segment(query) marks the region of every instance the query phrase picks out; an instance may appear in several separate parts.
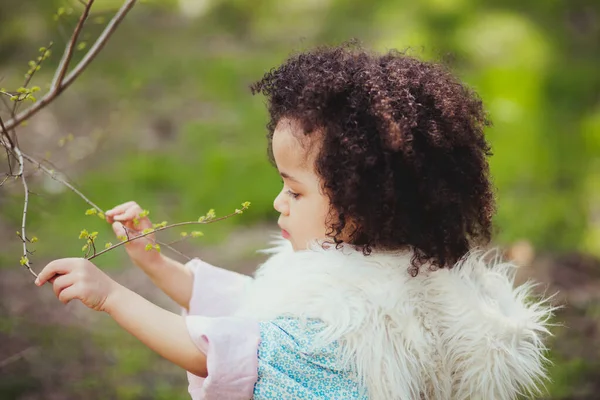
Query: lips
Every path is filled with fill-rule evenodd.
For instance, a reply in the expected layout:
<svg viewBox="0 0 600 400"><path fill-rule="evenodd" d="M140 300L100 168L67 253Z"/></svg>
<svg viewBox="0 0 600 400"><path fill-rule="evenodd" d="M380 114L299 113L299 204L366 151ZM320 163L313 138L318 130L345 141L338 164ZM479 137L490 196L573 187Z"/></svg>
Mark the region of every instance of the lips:
<svg viewBox="0 0 600 400"><path fill-rule="evenodd" d="M290 235L286 230L282 229L281 232L283 238L285 239L289 239L290 237Z"/></svg>

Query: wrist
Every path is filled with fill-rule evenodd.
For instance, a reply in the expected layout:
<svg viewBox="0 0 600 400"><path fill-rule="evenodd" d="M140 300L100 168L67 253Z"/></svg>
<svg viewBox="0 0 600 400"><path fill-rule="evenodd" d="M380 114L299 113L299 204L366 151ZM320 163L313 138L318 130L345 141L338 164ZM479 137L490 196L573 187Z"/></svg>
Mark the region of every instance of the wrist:
<svg viewBox="0 0 600 400"><path fill-rule="evenodd" d="M103 307L103 311L112 316L113 316L118 307L119 304L124 304L127 300L126 298L128 293L132 293L130 290L114 281L114 286L108 294L105 300Z"/></svg>
<svg viewBox="0 0 600 400"><path fill-rule="evenodd" d="M130 254L130 257L134 264L146 272L150 272L154 269L158 268L165 263L166 258L162 253L155 250L144 251L141 257L136 257L135 254Z"/></svg>

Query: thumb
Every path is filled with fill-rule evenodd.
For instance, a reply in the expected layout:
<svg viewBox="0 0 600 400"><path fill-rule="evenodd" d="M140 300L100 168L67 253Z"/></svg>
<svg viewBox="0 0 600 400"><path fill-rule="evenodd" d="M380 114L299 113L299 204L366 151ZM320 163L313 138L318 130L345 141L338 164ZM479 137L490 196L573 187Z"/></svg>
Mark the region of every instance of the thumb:
<svg viewBox="0 0 600 400"><path fill-rule="evenodd" d="M114 232L117 237L126 236L126 232L123 224L119 222L114 222L112 225L113 232Z"/></svg>

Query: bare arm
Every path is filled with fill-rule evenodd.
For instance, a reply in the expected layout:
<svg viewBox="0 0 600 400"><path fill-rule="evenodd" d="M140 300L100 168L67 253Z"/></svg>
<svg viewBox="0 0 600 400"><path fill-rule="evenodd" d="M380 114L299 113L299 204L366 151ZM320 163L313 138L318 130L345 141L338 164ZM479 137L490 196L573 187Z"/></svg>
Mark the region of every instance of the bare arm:
<svg viewBox="0 0 600 400"><path fill-rule="evenodd" d="M148 251L145 248L148 243L154 243L154 235L150 235L143 239L131 241L126 244L125 248L131 260L148 275L155 285L181 306L188 309L193 286L193 274L182 264L154 250ZM105 213L108 222L112 224L113 230L117 237L129 236L132 232L141 232L147 229L153 229L153 225L147 215L141 216L144 210L134 201L130 201L117 206Z"/></svg>
<svg viewBox="0 0 600 400"><path fill-rule="evenodd" d="M188 309L193 289L193 273L183 264L164 255L160 254L156 261L151 263L139 263L134 261L150 278L152 282L172 299L183 308Z"/></svg>
<svg viewBox="0 0 600 400"><path fill-rule="evenodd" d="M207 377L207 364L206 355L199 350L193 342L188 332L184 317L178 315L163 309L157 306L123 286L119 285L106 300L104 310L122 327L151 349L168 360L196 375L202 377Z"/></svg>
<svg viewBox="0 0 600 400"><path fill-rule="evenodd" d="M106 312L123 328L153 350L170 361L192 373L204 377L208 374L206 356L193 342L184 317L160 308L147 300L116 282L85 258L66 258L52 261L40 272L35 284L41 286L50 281L54 292L60 301L66 304L74 299L78 299L85 305L93 310Z"/></svg>

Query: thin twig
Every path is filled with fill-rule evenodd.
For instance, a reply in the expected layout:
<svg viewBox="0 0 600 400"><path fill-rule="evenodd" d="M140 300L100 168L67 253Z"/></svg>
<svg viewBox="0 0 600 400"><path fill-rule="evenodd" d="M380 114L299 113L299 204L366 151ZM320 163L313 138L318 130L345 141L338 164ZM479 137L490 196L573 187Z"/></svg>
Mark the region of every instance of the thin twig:
<svg viewBox="0 0 600 400"><path fill-rule="evenodd" d="M82 193L71 184L65 180L58 178L53 171L47 168L42 164L36 160L32 157L22 152L22 156L30 162L34 164L53 179L63 184L68 188L79 196L87 203L99 212L104 212L97 205L90 200Z"/></svg>
<svg viewBox="0 0 600 400"><path fill-rule="evenodd" d="M0 181L0 186L1 188L4 184L8 179L8 178L16 176L11 174L6 174L5 178L4 178L1 183Z"/></svg>
<svg viewBox="0 0 600 400"><path fill-rule="evenodd" d="M80 34L89 15L90 9L94 1L95 0L89 0L85 6L71 37L71 38L68 42L61 60L51 84L50 92L57 90L61 85L68 69L76 45Z"/></svg>
<svg viewBox="0 0 600 400"><path fill-rule="evenodd" d="M171 245L174 243L168 243L156 240L146 239L154 244L158 244L162 247L168 248L171 251L188 260L188 261L191 260L191 257L181 252ZM125 231L128 238L129 240L129 235L130 231L124 224L123 227Z"/></svg>
<svg viewBox="0 0 600 400"><path fill-rule="evenodd" d="M222 217L201 221L191 221L176 223L159 228L153 229L149 232L140 234L141 235L120 242L109 247L92 256L87 260L91 260L101 255L102 254L115 248L126 244L132 241L140 239L152 234L168 229L181 226L189 225L208 224L223 220L231 217L235 215L239 214L239 212L235 212L229 214ZM241 208L242 211L247 208Z"/></svg>
<svg viewBox="0 0 600 400"><path fill-rule="evenodd" d="M128 12L132 9L137 0L126 0L125 2L107 25L92 47L88 51L86 54L73 70L65 77L60 86L54 87L48 92L37 102L27 109L15 116L10 120L6 122L6 126L9 130L17 126L23 121L29 118L47 105L63 92L66 88L72 84L75 80L93 60L104 46Z"/></svg>
<svg viewBox="0 0 600 400"><path fill-rule="evenodd" d="M43 53L37 60L35 65L31 70L32 74L27 74L26 79L23 85L23 87L27 87L31 81L33 77L44 60L45 58ZM52 48L53 44L51 41L46 51L50 50Z"/></svg>
<svg viewBox="0 0 600 400"><path fill-rule="evenodd" d="M21 228L21 238L23 246L23 250L24 264L32 275L34 275L37 279L37 274L33 271L30 265L28 258L27 242L26 229L26 223L29 200L29 190L28 186L27 181L24 174L24 159L22 154L19 148L16 145L13 150L17 153L18 161L20 166L18 175L20 178L23 185L24 191L24 201L22 221Z"/></svg>
<svg viewBox="0 0 600 400"><path fill-rule="evenodd" d="M0 127L2 136L4 136L8 142L11 149L15 147L14 143L11 138L2 118L0 116Z"/></svg>
<svg viewBox="0 0 600 400"><path fill-rule="evenodd" d="M27 87L33 78L33 77L40 67L45 58L43 54L37 60L34 66L30 68L31 73L27 73L25 80L22 86ZM11 113L11 116L13 119L20 103L27 98L25 96L23 99L19 93L17 98L14 102ZM49 49L53 46L50 42Z"/></svg>

